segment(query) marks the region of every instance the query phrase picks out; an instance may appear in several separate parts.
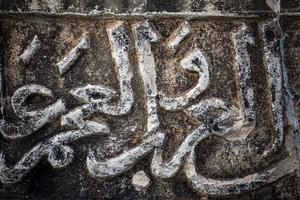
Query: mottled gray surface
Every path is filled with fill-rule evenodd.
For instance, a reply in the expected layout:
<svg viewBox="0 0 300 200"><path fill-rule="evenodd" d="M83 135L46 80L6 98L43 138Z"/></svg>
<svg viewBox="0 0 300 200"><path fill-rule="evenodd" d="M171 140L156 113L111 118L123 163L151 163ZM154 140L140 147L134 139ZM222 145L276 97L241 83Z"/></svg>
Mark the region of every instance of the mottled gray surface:
<svg viewBox="0 0 300 200"><path fill-rule="evenodd" d="M0 130L13 135L17 125L28 132L17 139L7 137L2 131L0 139L0 151L4 154L7 167L22 166L22 170L15 173L3 168L2 157L0 165L0 199L231 199L287 199L296 200L300 199L299 155L300 141L297 128L300 115L300 16L300 3L296 0L282 0L280 10L278 1L264 0L116 0L25 0L0 0L0 53L2 72L0 99L3 104L3 117L13 126ZM197 190L187 175L189 166L186 162L188 155L182 158L181 164L173 177L164 178L153 162L159 162L153 152L163 146L162 159L165 164L178 154L179 148L198 125L208 123L206 130L210 133L194 146L195 166L197 173L222 183L230 181L238 187L225 187L203 190ZM66 107L56 112L65 116L72 110L91 103L90 109L101 111L85 115L84 122L71 122L56 114L39 127L34 129L31 121L25 117L22 122L11 102L18 88L31 84L39 84L51 90L53 95L31 95L21 105L32 111L51 105L62 99ZM218 110L209 110L202 116L192 117L187 108L215 98L225 101L227 107L250 111L255 112L255 118L245 114L245 127L227 132L215 121L224 111L224 106ZM203 76L205 69L189 70L183 68L181 61L188 57L196 49L201 50L208 66L209 84L195 97L187 98L188 103L175 111L163 108L160 101L163 95L170 97L184 96L191 88L196 87L199 77ZM123 173L105 177L97 170L102 164L90 166L86 160L101 161L117 157L123 153L135 164L127 164ZM90 96L85 93L81 96L71 95L71 90L88 84L102 86L100 92ZM110 103L122 105L123 85L127 93L132 86L134 101L131 106L130 94L124 102L129 109L120 114L120 109L110 110ZM183 36L176 49L168 48L170 40L174 39L183 23L188 23L191 32ZM132 179L139 171L144 171L151 183L143 189L136 189ZM144 149L152 149L137 159L129 152L144 143ZM252 180L247 175L267 175L270 169L270 178L261 176L257 182L238 186L241 177L244 182ZM27 173L26 165L15 165L25 156L33 158ZM163 133L165 138L162 144L154 139L146 143L148 136L153 136ZM62 143L55 141L57 135L67 132L72 135ZM231 115L222 125L230 127L239 120ZM104 112L93 100L106 99ZM191 65L201 66L203 59L192 60ZM248 72L240 70L250 66L249 78L240 78ZM131 73L119 71L128 67L133 74L132 80L128 77ZM157 113L159 122L146 119ZM152 67L156 68L143 73L143 66ZM36 146L41 154L29 154ZM59 72L58 65L67 66L65 71ZM157 77L155 84L147 79L155 77L155 72ZM282 125L276 114L282 113ZM149 104L153 106L151 112L146 111ZM138 54L139 50L147 52L146 54ZM156 86L160 95L154 94ZM150 102L151 93L156 95ZM282 128L282 143L279 142ZM119 167L120 161L113 165ZM141 58L148 62L140 62ZM153 55L154 63L150 62ZM296 116L292 115L295 108Z"/></svg>
<svg viewBox="0 0 300 200"><path fill-rule="evenodd" d="M20 12L35 12L58 13L68 13L66 12L75 13L90 14L93 12L101 11L105 13L119 13L152 12L193 12L210 11L217 10L226 13L244 13L242 12L250 13L269 12L271 10L265 1L259 0L238 0L240 1L230 0L225 2L221 0L121 0L90 0L86 1L74 0L29 0L23 1L15 0L9 1L1 0L1 6L2 10Z"/></svg>

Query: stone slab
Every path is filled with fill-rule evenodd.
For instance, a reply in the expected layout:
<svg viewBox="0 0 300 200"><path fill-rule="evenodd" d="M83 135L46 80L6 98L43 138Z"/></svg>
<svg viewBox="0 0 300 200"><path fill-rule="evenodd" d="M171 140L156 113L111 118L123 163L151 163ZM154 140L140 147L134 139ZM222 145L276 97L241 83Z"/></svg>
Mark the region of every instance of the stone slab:
<svg viewBox="0 0 300 200"><path fill-rule="evenodd" d="M53 16L4 16L0 18L1 30L1 107L1 134L0 148L2 152L0 171L1 187L0 194L5 198L27 197L31 199L64 198L116 198L122 196L126 198L191 199L209 195L213 199L223 198L250 199L276 196L297 200L299 194L297 170L299 166L294 141L296 125L292 109L284 66L281 61L282 52L280 47L281 31L274 19L256 18L181 18L132 16L116 18ZM151 186L145 191L135 191L131 178L142 169L149 178ZM290 22L292 35L298 34L297 22ZM296 81L292 74L292 88L297 88Z"/></svg>

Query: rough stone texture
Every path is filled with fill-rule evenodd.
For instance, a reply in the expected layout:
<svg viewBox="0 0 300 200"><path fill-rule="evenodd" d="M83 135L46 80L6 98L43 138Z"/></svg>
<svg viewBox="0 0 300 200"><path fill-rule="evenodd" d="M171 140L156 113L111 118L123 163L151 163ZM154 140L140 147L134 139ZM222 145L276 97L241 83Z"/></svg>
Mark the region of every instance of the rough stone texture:
<svg viewBox="0 0 300 200"><path fill-rule="evenodd" d="M287 17L283 18L283 24L284 24L283 28L285 31L285 40L284 44L285 48L284 55L286 66L288 70L288 72L289 84L291 88L291 92L294 98L294 104L297 112L298 118L299 120L299 108L299 90L300 92L299 83L299 63L300 65L299 58L299 49L300 45L299 42L300 36L299 32L300 28L299 23L300 22L298 18L291 17ZM299 139L295 142L299 145Z"/></svg>
<svg viewBox="0 0 300 200"><path fill-rule="evenodd" d="M299 15L300 9L300 2L296 0L285 0L287 1L282 1L282 13L288 15Z"/></svg>
<svg viewBox="0 0 300 200"><path fill-rule="evenodd" d="M150 180L147 176L144 171L138 171L137 173L133 175L132 182L132 183L136 190L141 191L145 191L149 188L150 184Z"/></svg>
<svg viewBox="0 0 300 200"><path fill-rule="evenodd" d="M124 13L165 12L203 12L218 11L226 13L249 13L270 12L271 10L267 3L267 2L259 0L239 0L241 1L230 0L225 3L221 0L121 0L123 1L115 0L90 0L86 1L74 0L30 0L28 1L13 0L9 1L2 1L1 4L2 10L16 12L35 12L58 13L78 13L85 14L108 13L117 13L121 14Z"/></svg>
<svg viewBox="0 0 300 200"><path fill-rule="evenodd" d="M213 0L174 0L170 1L154 0L92 0L88 1L68 0L52 0L10 1L0 0L0 32L1 84L0 101L1 110L0 167L0 199L208 199L300 199L299 154L300 142L297 119L300 115L300 95L299 74L300 33L299 2L294 0L282 1L280 10L278 1L247 0L231 1ZM136 189L133 179L138 171L144 171L150 179L149 189L141 191Z"/></svg>

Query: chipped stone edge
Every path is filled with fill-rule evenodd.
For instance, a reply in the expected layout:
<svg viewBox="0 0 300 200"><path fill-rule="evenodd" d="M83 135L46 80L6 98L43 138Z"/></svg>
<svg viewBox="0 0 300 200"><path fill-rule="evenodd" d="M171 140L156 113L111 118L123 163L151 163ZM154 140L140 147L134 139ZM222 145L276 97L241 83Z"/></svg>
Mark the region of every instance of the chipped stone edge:
<svg viewBox="0 0 300 200"><path fill-rule="evenodd" d="M83 51L88 49L90 46L88 37L84 36L80 39L80 40L78 44L62 59L58 62L57 61L56 65L59 71L60 75L62 75L68 71L72 65L76 64L75 63L79 58Z"/></svg>
<svg viewBox="0 0 300 200"><path fill-rule="evenodd" d="M29 62L31 59L41 47L41 42L36 34L33 39L30 43L24 50L22 54L21 53L20 57L23 61L25 64L29 63Z"/></svg>
<svg viewBox="0 0 300 200"><path fill-rule="evenodd" d="M34 16L39 17L37 16L52 17L77 17L84 18L88 17L97 18L99 17L103 19L113 19L128 18L126 19L135 18L170 18L172 17L189 19L206 18L258 18L275 17L274 13L270 11L268 12L238 12L234 13L222 12L148 12L138 13L140 12L132 13L118 13L120 14L109 12L102 12L89 14L75 13L69 12L57 13L35 12L21 12L23 13L15 12L6 12L0 11L0 16L14 16L18 17L29 16Z"/></svg>

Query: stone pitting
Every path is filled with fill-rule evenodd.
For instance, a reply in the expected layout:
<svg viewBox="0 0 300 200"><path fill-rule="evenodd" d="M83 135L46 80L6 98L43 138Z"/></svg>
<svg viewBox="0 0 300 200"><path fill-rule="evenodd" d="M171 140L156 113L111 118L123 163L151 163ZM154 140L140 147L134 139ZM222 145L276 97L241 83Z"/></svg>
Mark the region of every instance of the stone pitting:
<svg viewBox="0 0 300 200"><path fill-rule="evenodd" d="M218 19L160 18L127 18L122 16L115 19L95 18L74 19L60 16L50 26L48 21L36 16L29 20L6 19L5 15L0 21L2 30L0 41L3 46L1 50L1 94L0 99L1 109L0 129L1 133L0 180L3 185L23 185L42 165L51 166L56 173L69 173L69 170L80 169L79 175L83 181L91 182L107 190L98 189L104 194L111 193L107 184L123 184L122 188L133 188L141 194L153 193L153 188L163 188L160 184L191 189L196 195L239 195L263 189L294 173L299 167L294 139L297 126L291 124L297 119L289 114L294 108L290 101L282 50L282 28L277 18L271 19L234 18L223 22ZM274 9L279 5L270 6L270 0L267 5ZM217 9L213 4L209 9ZM17 154L15 148L21 150ZM15 145L24 142L21 146Z"/></svg>

